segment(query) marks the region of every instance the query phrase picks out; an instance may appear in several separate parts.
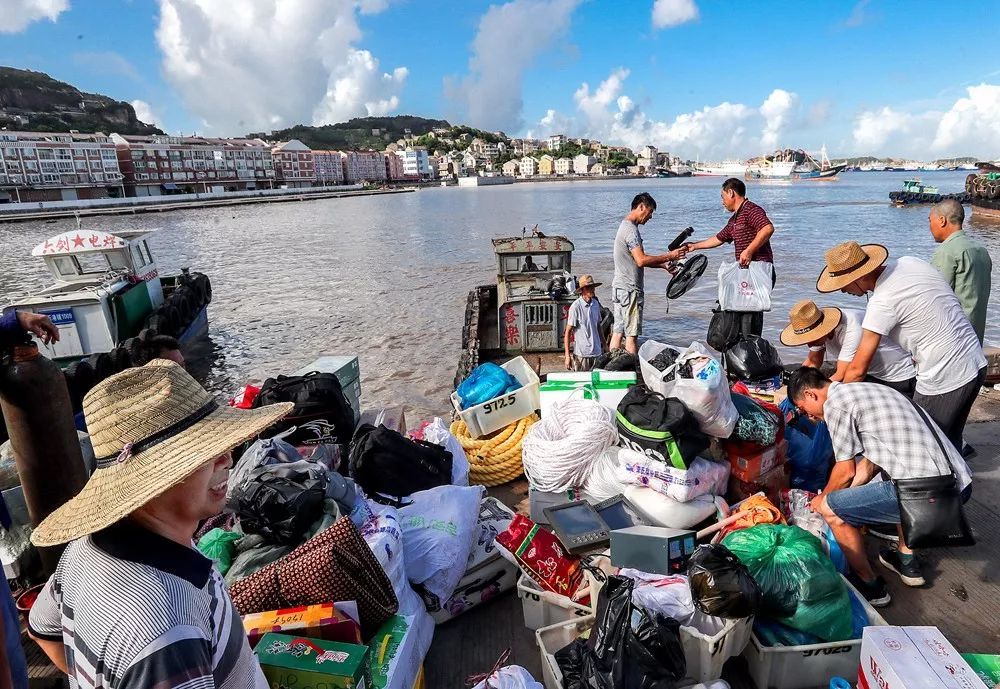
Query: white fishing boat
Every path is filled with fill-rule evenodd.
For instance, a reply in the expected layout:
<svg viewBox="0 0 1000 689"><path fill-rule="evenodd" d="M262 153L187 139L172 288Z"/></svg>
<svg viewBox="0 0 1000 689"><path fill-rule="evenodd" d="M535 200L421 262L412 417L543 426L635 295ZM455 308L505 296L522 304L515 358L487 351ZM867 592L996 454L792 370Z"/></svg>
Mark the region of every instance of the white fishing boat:
<svg viewBox="0 0 1000 689"><path fill-rule="evenodd" d="M750 178L759 179L790 179L793 171L796 165L795 161L778 161L764 160L757 163L751 164L746 171L746 176Z"/></svg>
<svg viewBox="0 0 1000 689"><path fill-rule="evenodd" d="M728 159L721 163L715 164L696 164L693 169L693 176L711 176L734 177L744 177L748 168L744 161Z"/></svg>

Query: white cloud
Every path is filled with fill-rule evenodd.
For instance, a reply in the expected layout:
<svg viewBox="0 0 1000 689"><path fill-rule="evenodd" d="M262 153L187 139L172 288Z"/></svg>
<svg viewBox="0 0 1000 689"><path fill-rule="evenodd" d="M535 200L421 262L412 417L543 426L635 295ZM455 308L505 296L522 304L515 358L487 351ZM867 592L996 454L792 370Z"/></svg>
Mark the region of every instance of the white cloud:
<svg viewBox="0 0 1000 689"><path fill-rule="evenodd" d="M160 22L155 34L163 57L163 71L192 113L204 121L208 132L234 134L285 127L300 123L325 124L355 116L388 114L398 106L400 93L408 73L404 66L383 73L376 56L356 46L362 38L357 15L377 13L388 5L387 0L258 0L254 2L222 3L215 0L160 0Z"/></svg>
<svg viewBox="0 0 1000 689"><path fill-rule="evenodd" d="M573 94L580 118L569 118L551 109L535 129L540 134L575 131L611 144L628 146L634 150L648 143L684 156L723 157L734 155L757 155L772 150L786 132L797 125L798 95L776 88L759 107L727 102L678 115L671 121L656 120L647 115L635 101L623 92L629 71L618 67L594 90L585 82Z"/></svg>
<svg viewBox="0 0 1000 689"><path fill-rule="evenodd" d="M0 33L16 33L22 31L33 22L46 19L55 22L60 14L69 9L69 0L1 0L0 5Z"/></svg>
<svg viewBox="0 0 1000 689"><path fill-rule="evenodd" d="M983 84L966 88L966 95L958 99L945 111L931 110L912 112L887 106L863 111L856 117L853 130L853 145L855 152L882 155L910 156L921 158L977 155L986 158L1000 157L1000 118L996 117L1000 109L1000 85Z"/></svg>
<svg viewBox="0 0 1000 689"><path fill-rule="evenodd" d="M135 99L130 102L135 111L138 120L147 124L153 124L162 129L162 118L156 113L151 105L147 102L139 99Z"/></svg>
<svg viewBox="0 0 1000 689"><path fill-rule="evenodd" d="M654 28L659 29L680 25L698 18L699 12L694 0L655 0L652 11L652 21Z"/></svg>
<svg viewBox="0 0 1000 689"><path fill-rule="evenodd" d="M445 95L457 106L459 119L474 126L489 130L517 131L522 127L522 82L524 74L540 56L564 34L569 25L571 14L582 0L513 0L502 5L492 5L480 19L472 44L468 76L460 80L445 79Z"/></svg>

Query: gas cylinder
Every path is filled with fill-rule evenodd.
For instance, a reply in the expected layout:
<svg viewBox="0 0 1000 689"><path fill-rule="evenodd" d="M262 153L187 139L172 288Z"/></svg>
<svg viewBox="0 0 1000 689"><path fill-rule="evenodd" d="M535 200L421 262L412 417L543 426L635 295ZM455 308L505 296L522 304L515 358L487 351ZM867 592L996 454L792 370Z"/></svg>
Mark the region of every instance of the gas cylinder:
<svg viewBox="0 0 1000 689"><path fill-rule="evenodd" d="M36 526L58 507L80 492L88 479L73 418L71 403L64 376L58 365L39 353L37 346L34 342L15 346L0 362L0 404L9 434L26 504L32 523ZM63 547L39 549L46 575L53 572Z"/></svg>

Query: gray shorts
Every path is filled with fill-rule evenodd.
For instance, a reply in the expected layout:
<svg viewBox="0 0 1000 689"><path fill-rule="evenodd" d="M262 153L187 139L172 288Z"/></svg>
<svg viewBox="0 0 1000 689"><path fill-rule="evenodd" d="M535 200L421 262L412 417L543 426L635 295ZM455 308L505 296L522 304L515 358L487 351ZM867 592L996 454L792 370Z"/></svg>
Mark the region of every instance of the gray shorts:
<svg viewBox="0 0 1000 689"><path fill-rule="evenodd" d="M586 357L573 354L571 356L571 370L575 372L587 372L593 370L593 369L598 357Z"/></svg>
<svg viewBox="0 0 1000 689"><path fill-rule="evenodd" d="M642 330L642 315L644 299L643 291L613 288L613 333L623 334L627 337L638 337Z"/></svg>
<svg viewBox="0 0 1000 689"><path fill-rule="evenodd" d="M969 414L986 377L987 367L982 367L974 379L953 391L937 395L926 395L916 391L913 396L913 401L920 405L942 430L957 450L961 453L963 443L962 436Z"/></svg>

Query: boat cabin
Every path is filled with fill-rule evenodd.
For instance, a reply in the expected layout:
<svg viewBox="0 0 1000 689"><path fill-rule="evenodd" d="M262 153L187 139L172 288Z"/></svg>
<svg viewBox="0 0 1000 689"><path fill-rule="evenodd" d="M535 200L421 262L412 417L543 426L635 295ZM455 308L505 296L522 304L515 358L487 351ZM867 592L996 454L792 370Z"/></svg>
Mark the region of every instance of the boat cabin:
<svg viewBox="0 0 1000 689"><path fill-rule="evenodd" d="M574 244L564 236L534 236L492 239L497 263L497 341L487 343L489 347L509 352L542 352L562 350L562 337L570 305L575 299L571 260Z"/></svg>
<svg viewBox="0 0 1000 689"><path fill-rule="evenodd" d="M148 232L128 232L115 235L103 232L79 229L52 237L34 248L31 255L42 259L54 279L54 284L36 293L18 300L6 309L28 310L48 315L60 331L60 341L49 345L38 344L49 357L55 359L75 359L97 352L108 352L125 339L136 334L151 311L163 303L164 297L158 270L146 239Z"/></svg>

